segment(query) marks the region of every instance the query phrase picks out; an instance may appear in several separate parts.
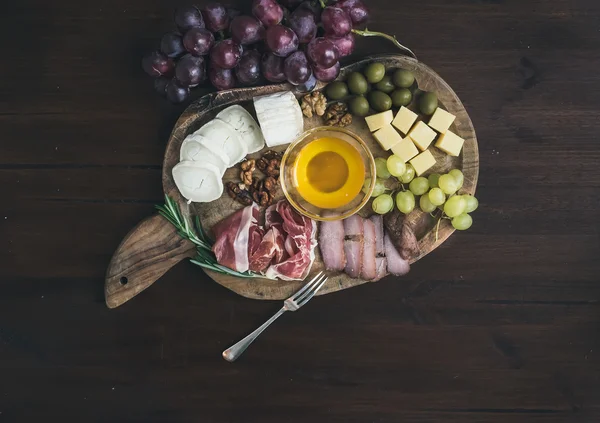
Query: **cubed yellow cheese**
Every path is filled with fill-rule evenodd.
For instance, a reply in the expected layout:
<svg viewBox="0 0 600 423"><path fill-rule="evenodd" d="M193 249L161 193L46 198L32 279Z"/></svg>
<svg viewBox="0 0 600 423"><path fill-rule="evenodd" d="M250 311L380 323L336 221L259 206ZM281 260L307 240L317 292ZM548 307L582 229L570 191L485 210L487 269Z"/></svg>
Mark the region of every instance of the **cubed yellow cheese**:
<svg viewBox="0 0 600 423"><path fill-rule="evenodd" d="M417 155L419 152L417 148L409 137L407 137L391 148L392 153L397 156L401 158L405 163Z"/></svg>
<svg viewBox="0 0 600 423"><path fill-rule="evenodd" d="M365 119L370 131L374 132L386 125L391 123L394 117L392 112L393 111L389 110L384 112L370 116L366 117Z"/></svg>
<svg viewBox="0 0 600 423"><path fill-rule="evenodd" d="M411 160L410 163L414 168L417 176L421 176L423 174L433 166L436 162L436 161L432 154L428 149Z"/></svg>
<svg viewBox="0 0 600 423"><path fill-rule="evenodd" d="M414 123L417 119L418 115L409 109L403 106L400 109L396 116L391 124L404 134L406 135L410 130Z"/></svg>
<svg viewBox="0 0 600 423"><path fill-rule="evenodd" d="M462 149L464 143L464 139L450 131L448 131L441 135L435 145L439 149L452 156L459 156Z"/></svg>
<svg viewBox="0 0 600 423"><path fill-rule="evenodd" d="M393 146L402 141L402 137L389 123L378 130L373 134L376 139L384 150L390 150Z"/></svg>
<svg viewBox="0 0 600 423"><path fill-rule="evenodd" d="M438 107L429 122L429 126L437 131L442 134L446 132L450 127L456 118L457 117L448 112Z"/></svg>
<svg viewBox="0 0 600 423"><path fill-rule="evenodd" d="M430 128L427 124L420 120L412 129L409 133L408 136L412 139L415 144L421 151L425 151L430 145L433 141L437 135L435 131Z"/></svg>

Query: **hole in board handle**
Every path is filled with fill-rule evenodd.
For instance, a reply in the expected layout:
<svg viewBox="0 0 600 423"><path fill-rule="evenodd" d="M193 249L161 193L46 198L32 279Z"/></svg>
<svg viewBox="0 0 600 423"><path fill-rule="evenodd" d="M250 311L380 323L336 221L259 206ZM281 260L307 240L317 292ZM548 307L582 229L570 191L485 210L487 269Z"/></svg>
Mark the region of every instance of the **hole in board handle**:
<svg viewBox="0 0 600 423"><path fill-rule="evenodd" d="M122 285L126 285L128 282L128 278L126 277L122 277L120 278L120 282Z"/></svg>

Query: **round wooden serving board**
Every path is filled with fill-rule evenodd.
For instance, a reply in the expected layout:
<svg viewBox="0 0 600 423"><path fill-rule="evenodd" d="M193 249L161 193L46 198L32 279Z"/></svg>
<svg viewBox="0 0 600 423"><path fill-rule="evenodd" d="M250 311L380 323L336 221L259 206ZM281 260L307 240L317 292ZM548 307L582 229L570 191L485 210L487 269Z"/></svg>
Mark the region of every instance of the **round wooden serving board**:
<svg viewBox="0 0 600 423"><path fill-rule="evenodd" d="M107 272L105 291L107 305L112 308L124 303L149 286L173 266L184 258L193 256L195 249L191 243L180 238L173 227L160 216L154 216L142 222L127 235L113 256ZM244 107L254 116L253 97L293 89L287 84L224 91L207 95L190 105L178 120L168 142L163 165L163 187L165 193L177 201L184 216L189 219L198 214L208 234L214 224L243 207L224 193L220 199L208 204L193 203L188 205L175 186L172 177L172 169L179 161L179 149L184 138L215 117L218 112L231 105L238 104ZM472 123L462 103L448 84L430 68L414 59L397 55L379 55L369 57L343 68L339 79L343 80L348 73L363 69L366 64L376 61L384 64L387 69L403 68L411 71L415 74L420 90L436 92L441 106L457 117L451 130L466 140L461 156L457 158L449 156L435 148L431 148L437 162L431 173L444 173L453 168L460 168L466 177L461 192L474 194L478 178L479 160L477 140ZM228 289L248 298L273 300L287 298L303 285L305 281L286 281L261 278L239 278L210 271L205 271L211 278ZM435 222L430 216L419 211L410 214L411 219L421 220L419 227L427 228L419 235L420 253L412 262L419 260L443 243L455 231L447 219L441 222L436 240ZM353 122L347 129L359 135L370 147L375 157L387 157L389 153L384 152L375 141L362 118L354 118ZM350 278L344 273L330 275L328 282L318 294L326 294L359 285L368 281ZM239 167L232 167L224 174L224 181L239 181ZM305 130L324 125L321 117L305 119ZM317 247L315 262L310 274L318 273L324 267ZM360 212L366 216L370 214L370 204ZM323 88L325 84L320 83L317 89ZM250 156L260 157L260 152Z"/></svg>

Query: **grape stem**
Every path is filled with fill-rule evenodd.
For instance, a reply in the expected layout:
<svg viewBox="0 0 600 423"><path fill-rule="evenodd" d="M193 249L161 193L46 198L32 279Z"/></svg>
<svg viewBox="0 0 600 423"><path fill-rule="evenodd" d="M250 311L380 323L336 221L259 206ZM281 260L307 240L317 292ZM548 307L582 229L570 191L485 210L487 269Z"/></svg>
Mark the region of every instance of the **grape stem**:
<svg viewBox="0 0 600 423"><path fill-rule="evenodd" d="M319 2L322 8L324 9L326 6L326 2L323 0L319 0Z"/></svg>
<svg viewBox="0 0 600 423"><path fill-rule="evenodd" d="M365 37L381 37L386 39L390 41L395 44L398 48L407 52L411 56L416 59L418 58L413 51L399 42L395 36L390 35L380 32L367 30L369 29L365 27L365 30L352 29L352 33Z"/></svg>

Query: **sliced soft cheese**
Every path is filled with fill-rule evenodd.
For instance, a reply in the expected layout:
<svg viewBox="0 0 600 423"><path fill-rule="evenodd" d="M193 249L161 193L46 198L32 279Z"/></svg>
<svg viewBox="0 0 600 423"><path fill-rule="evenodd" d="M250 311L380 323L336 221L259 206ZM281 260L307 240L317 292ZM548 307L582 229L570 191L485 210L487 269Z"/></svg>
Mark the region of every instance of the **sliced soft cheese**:
<svg viewBox="0 0 600 423"><path fill-rule="evenodd" d="M223 149L209 148L210 142L208 139L199 135L191 135L185 138L180 149L180 161L190 161L207 162L216 166L222 177L228 166L229 158Z"/></svg>
<svg viewBox="0 0 600 423"><path fill-rule="evenodd" d="M259 151L264 148L265 142L261 129L249 112L241 106L237 105L233 105L225 109L217 114L216 118L230 124L238 133L247 147L248 153L253 153Z"/></svg>
<svg viewBox="0 0 600 423"><path fill-rule="evenodd" d="M418 115L406 107L402 106L396 115L396 116L392 122L392 125L398 129L401 132L406 135L410 130L414 123L417 119Z"/></svg>
<svg viewBox="0 0 600 423"><path fill-rule="evenodd" d="M219 169L215 166L207 162L186 161L182 161L173 168L172 173L175 184L183 196L191 202L210 202L220 198L223 192L223 185Z"/></svg>
<svg viewBox="0 0 600 423"><path fill-rule="evenodd" d="M394 117L392 112L393 111L389 110L384 112L369 116L365 118L365 120L371 132L374 132L386 125L391 123Z"/></svg>
<svg viewBox="0 0 600 423"><path fill-rule="evenodd" d="M423 174L433 166L436 162L436 161L432 154L428 149L417 156L410 160L410 164L414 167L417 176L421 176Z"/></svg>
<svg viewBox="0 0 600 423"><path fill-rule="evenodd" d="M267 146L272 147L288 144L297 139L304 130L304 125L302 112L297 100L292 92L288 91L278 93L254 98L254 105L258 120Z"/></svg>
<svg viewBox="0 0 600 423"><path fill-rule="evenodd" d="M429 122L429 126L437 131L442 134L446 132L450 127L456 118L456 116L438 107L431 118Z"/></svg>
<svg viewBox="0 0 600 423"><path fill-rule="evenodd" d="M421 151L425 151L433 141L437 135L435 131L430 128L425 122L419 121L408 134L415 144Z"/></svg>
<svg viewBox="0 0 600 423"><path fill-rule="evenodd" d="M419 151L410 138L407 137L400 142L392 147L391 150L393 154L399 157L406 163L418 154L419 154Z"/></svg>
<svg viewBox="0 0 600 423"><path fill-rule="evenodd" d="M441 135L435 145L438 148L443 151L452 156L459 156L464 144L464 139L450 131L448 131Z"/></svg>
<svg viewBox="0 0 600 423"><path fill-rule="evenodd" d="M398 143L402 141L402 138L398 132L388 123L375 132L373 135L379 143L384 150L389 150Z"/></svg>
<svg viewBox="0 0 600 423"><path fill-rule="evenodd" d="M247 154L247 145L242 140L237 131L229 124L221 120L215 119L206 124L193 134L201 136L209 140L205 145L209 148L213 147L224 151L229 158L228 168L241 161Z"/></svg>

